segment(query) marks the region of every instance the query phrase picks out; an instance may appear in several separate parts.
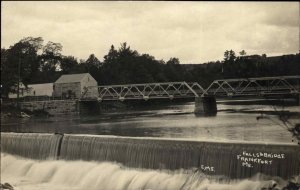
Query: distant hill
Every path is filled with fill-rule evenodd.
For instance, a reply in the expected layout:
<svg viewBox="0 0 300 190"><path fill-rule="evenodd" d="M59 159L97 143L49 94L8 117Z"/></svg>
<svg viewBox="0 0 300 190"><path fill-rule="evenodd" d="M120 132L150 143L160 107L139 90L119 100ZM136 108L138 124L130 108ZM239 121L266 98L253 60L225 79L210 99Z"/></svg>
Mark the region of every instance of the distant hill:
<svg viewBox="0 0 300 190"><path fill-rule="evenodd" d="M258 77L273 76L296 75L300 75L300 54L299 53L295 54L291 54L278 56L272 56L268 57L265 55L252 55L235 57L235 58L231 60L202 63L200 64L181 64L182 68L186 71L187 80L190 79L194 81L201 82L201 84L210 84L210 82L216 79L227 78L243 78Z"/></svg>

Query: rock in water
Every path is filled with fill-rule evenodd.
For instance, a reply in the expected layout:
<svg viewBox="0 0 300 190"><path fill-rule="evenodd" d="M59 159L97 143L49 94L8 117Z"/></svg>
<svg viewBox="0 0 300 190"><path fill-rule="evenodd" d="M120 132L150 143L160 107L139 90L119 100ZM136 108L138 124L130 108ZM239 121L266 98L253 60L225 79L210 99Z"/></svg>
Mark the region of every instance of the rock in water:
<svg viewBox="0 0 300 190"><path fill-rule="evenodd" d="M5 190L5 189L14 190L13 186L8 183L3 183L5 184L0 184L0 189L4 189Z"/></svg>
<svg viewBox="0 0 300 190"><path fill-rule="evenodd" d="M24 112L21 112L20 117L25 118L30 118L30 116Z"/></svg>

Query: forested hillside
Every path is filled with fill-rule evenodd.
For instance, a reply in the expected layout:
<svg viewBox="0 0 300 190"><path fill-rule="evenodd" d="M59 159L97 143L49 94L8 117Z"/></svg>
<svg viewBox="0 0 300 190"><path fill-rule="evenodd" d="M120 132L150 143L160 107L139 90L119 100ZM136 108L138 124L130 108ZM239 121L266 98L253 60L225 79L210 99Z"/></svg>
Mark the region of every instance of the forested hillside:
<svg viewBox="0 0 300 190"><path fill-rule="evenodd" d="M136 50L131 49L129 45L125 43L116 48L113 44L101 62L93 53L85 60L79 60L73 56L69 55L62 55L63 46L59 43L49 42L44 45L44 40L40 37L36 38L32 37L28 37L21 40L7 49L1 48L1 93L4 97L17 85L19 78L25 85L30 84L55 82L62 74L84 73L88 72L97 80L99 85L134 83L145 83L158 82L177 81L198 82L205 87L215 79L228 78L235 78L267 76L290 75L300 75L300 54L285 55L274 57L267 57L267 55L252 55L248 56L244 50L237 55L233 50L226 50L224 53L224 59L214 62L194 64L180 64L180 60L175 55L168 60L158 60L154 56L147 54L141 54Z"/></svg>

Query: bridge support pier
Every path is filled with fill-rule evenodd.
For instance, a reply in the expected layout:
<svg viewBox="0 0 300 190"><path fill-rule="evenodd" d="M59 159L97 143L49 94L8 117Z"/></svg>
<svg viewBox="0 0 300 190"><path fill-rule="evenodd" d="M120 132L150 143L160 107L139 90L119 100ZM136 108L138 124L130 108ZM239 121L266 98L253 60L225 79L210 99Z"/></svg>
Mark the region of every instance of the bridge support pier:
<svg viewBox="0 0 300 190"><path fill-rule="evenodd" d="M295 96L297 98L295 98L297 102L298 105L300 105L300 94L299 94Z"/></svg>
<svg viewBox="0 0 300 190"><path fill-rule="evenodd" d="M196 97L195 100L195 107L194 111L195 115L213 116L215 116L217 113L217 109L216 98L213 96L207 96L203 97Z"/></svg>
<svg viewBox="0 0 300 190"><path fill-rule="evenodd" d="M79 114L82 115L93 115L98 114L100 113L100 109L98 101L80 101L78 102L79 106Z"/></svg>

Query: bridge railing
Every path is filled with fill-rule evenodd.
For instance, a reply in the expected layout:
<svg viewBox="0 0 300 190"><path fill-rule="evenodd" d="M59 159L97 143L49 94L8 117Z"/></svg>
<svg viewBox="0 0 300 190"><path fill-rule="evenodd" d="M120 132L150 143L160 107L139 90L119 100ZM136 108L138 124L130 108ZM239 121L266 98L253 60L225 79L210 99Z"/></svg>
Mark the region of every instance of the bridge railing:
<svg viewBox="0 0 300 190"><path fill-rule="evenodd" d="M181 98L196 97L200 96L204 93L204 89L197 83L191 83L189 84L185 82L168 82L166 83L156 83L136 84L116 85L102 86L88 87L87 91L82 98L95 98L99 100L114 100L137 99L143 99L147 100L148 99L167 98L171 99L176 98ZM96 91L98 93L90 93Z"/></svg>
<svg viewBox="0 0 300 190"><path fill-rule="evenodd" d="M99 86L87 87L81 98L81 99L90 100L115 100L136 99L142 99L146 100L150 99L167 98L171 99L176 98L182 98L206 96L244 96L251 95L258 96L262 95L291 94L300 94L300 75L295 76L266 77L252 78L228 79L214 80L206 90L199 83L195 82L191 83L181 82L150 83L142 84L133 84L115 85Z"/></svg>
<svg viewBox="0 0 300 190"><path fill-rule="evenodd" d="M114 100L137 99L145 99L143 100L162 98L167 98L171 99L176 98L180 98L197 97L202 94L203 94L204 90L198 83L187 84L186 82L169 82L165 83L158 83L136 84L115 85L88 87L88 92L84 94L82 98L89 98L101 100ZM97 93L88 93L93 91L93 92L97 91Z"/></svg>
<svg viewBox="0 0 300 190"><path fill-rule="evenodd" d="M262 77L258 78L236 79L229 79L217 80L213 81L209 87L204 92L209 95L220 96L238 96L255 95L278 94L299 94L300 90L300 76L283 76L279 77Z"/></svg>

